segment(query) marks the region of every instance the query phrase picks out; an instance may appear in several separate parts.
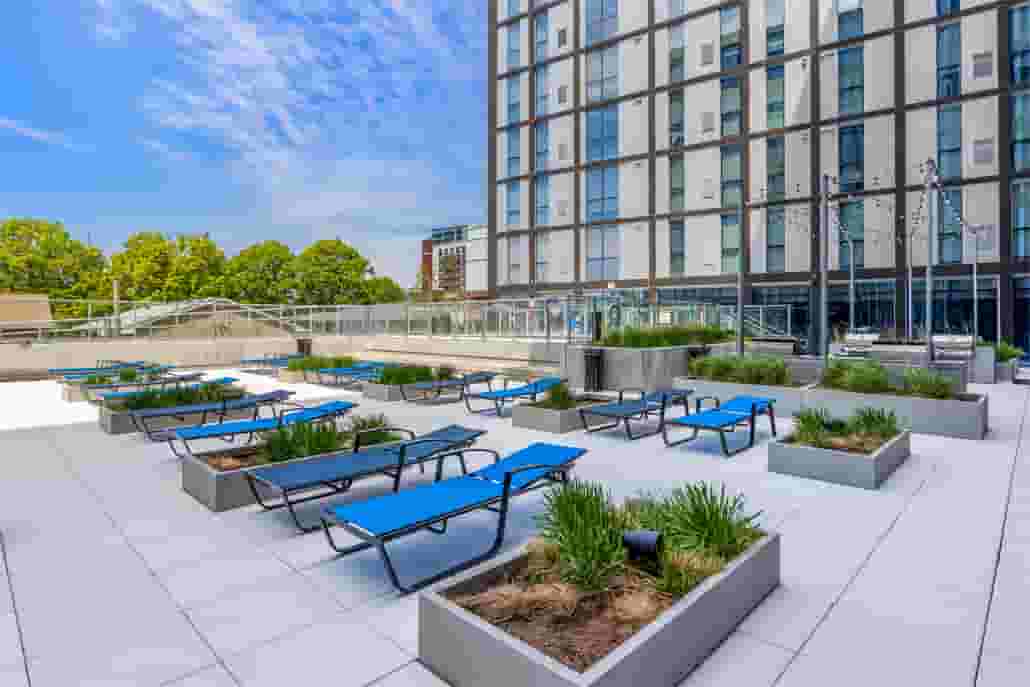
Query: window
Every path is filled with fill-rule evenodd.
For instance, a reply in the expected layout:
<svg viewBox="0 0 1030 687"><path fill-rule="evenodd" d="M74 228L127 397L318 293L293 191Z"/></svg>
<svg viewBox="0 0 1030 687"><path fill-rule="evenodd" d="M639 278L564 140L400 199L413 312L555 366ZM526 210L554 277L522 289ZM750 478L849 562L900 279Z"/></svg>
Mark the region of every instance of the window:
<svg viewBox="0 0 1030 687"><path fill-rule="evenodd" d="M738 78L734 77L723 77L721 81L721 120L722 126L721 133L722 137L739 135L741 130L741 91Z"/></svg>
<svg viewBox="0 0 1030 687"><path fill-rule="evenodd" d="M592 227L587 230L588 235L587 248L587 281L597 281L616 280L619 276L619 243L620 239L617 226L606 226L604 227Z"/></svg>
<svg viewBox="0 0 1030 687"><path fill-rule="evenodd" d="M842 49L838 53L839 87L839 115L861 114L864 110L864 50L861 45L846 49Z"/></svg>
<svg viewBox="0 0 1030 687"><path fill-rule="evenodd" d="M521 129L516 127L507 130L507 176L519 176L521 173Z"/></svg>
<svg viewBox="0 0 1030 687"><path fill-rule="evenodd" d="M864 35L863 18L863 0L837 0L838 28L838 39L843 41Z"/></svg>
<svg viewBox="0 0 1030 687"><path fill-rule="evenodd" d="M937 15L940 17L951 15L960 11L960 0L937 0Z"/></svg>
<svg viewBox="0 0 1030 687"><path fill-rule="evenodd" d="M546 64L535 69L536 110L535 114L537 117L549 115L549 68Z"/></svg>
<svg viewBox="0 0 1030 687"><path fill-rule="evenodd" d="M568 89L567 85L561 85L558 89L558 104L563 105L567 104L568 100Z"/></svg>
<svg viewBox="0 0 1030 687"><path fill-rule="evenodd" d="M767 20L767 56L771 57L784 54L784 36L785 14L784 0L767 0L766 16Z"/></svg>
<svg viewBox="0 0 1030 687"><path fill-rule="evenodd" d="M670 212L683 212L685 209L685 164L683 155L675 155L669 157L670 167Z"/></svg>
<svg viewBox="0 0 1030 687"><path fill-rule="evenodd" d="M721 39L720 49L721 63L721 69L726 70L741 65L741 59L739 9L734 7L720 9Z"/></svg>
<svg viewBox="0 0 1030 687"><path fill-rule="evenodd" d="M973 66L972 71L972 75L974 79L989 78L993 75L993 52L975 53L972 57Z"/></svg>
<svg viewBox="0 0 1030 687"><path fill-rule="evenodd" d="M1030 83L1030 4L1009 9L1009 19L1010 23L1009 36L1011 67L1011 80L1014 87L1024 86Z"/></svg>
<svg viewBox="0 0 1030 687"><path fill-rule="evenodd" d="M587 173L587 222L600 221L618 218L618 186L619 180L618 167L613 165L607 167L590 169Z"/></svg>
<svg viewBox="0 0 1030 687"><path fill-rule="evenodd" d="M535 219L537 226L546 226L551 223L550 214L550 177L546 175L540 175L535 178L535 202L536 206Z"/></svg>
<svg viewBox="0 0 1030 687"><path fill-rule="evenodd" d="M978 139L973 141L973 163L979 165L989 165L994 163L994 138L988 138L986 139Z"/></svg>
<svg viewBox="0 0 1030 687"><path fill-rule="evenodd" d="M685 130L685 103L683 90L671 91L669 95L670 110L669 114L670 128L670 146L680 146L685 145L686 141Z"/></svg>
<svg viewBox="0 0 1030 687"><path fill-rule="evenodd" d="M668 14L669 18L674 18L684 14L687 12L687 4L686 0L668 0L669 10Z"/></svg>
<svg viewBox="0 0 1030 687"><path fill-rule="evenodd" d="M548 169L550 165L549 126L549 121L537 122L535 128L535 169L539 171Z"/></svg>
<svg viewBox="0 0 1030 687"><path fill-rule="evenodd" d="M508 17L512 17L517 15L521 13L521 9L520 6L521 0L507 0L507 9Z"/></svg>
<svg viewBox="0 0 1030 687"><path fill-rule="evenodd" d="M618 0L586 0L587 45L592 44L612 36L617 32L618 16Z"/></svg>
<svg viewBox="0 0 1030 687"><path fill-rule="evenodd" d="M957 264L962 262L962 227L958 219L962 212L962 197L960 189L944 189L942 203L942 214L938 236L938 260L940 264Z"/></svg>
<svg viewBox="0 0 1030 687"><path fill-rule="evenodd" d="M767 217L766 235L767 239L766 254L766 272L785 272L785 208L768 208Z"/></svg>
<svg viewBox="0 0 1030 687"><path fill-rule="evenodd" d="M956 179L962 177L962 165L961 142L962 138L961 105L957 103L939 107L937 121L938 147L938 173L941 179Z"/></svg>
<svg viewBox="0 0 1030 687"><path fill-rule="evenodd" d="M784 105L785 101L784 84L784 66L780 65L767 68L767 128L776 129L784 127Z"/></svg>
<svg viewBox="0 0 1030 687"><path fill-rule="evenodd" d="M618 97L618 46L613 46L608 48L592 52L587 57L587 102L593 102Z"/></svg>
<svg viewBox="0 0 1030 687"><path fill-rule="evenodd" d="M587 112L587 161L594 161L612 159L618 156L619 126L619 105L616 104Z"/></svg>
<svg viewBox="0 0 1030 687"><path fill-rule="evenodd" d="M686 31L686 24L684 23L670 28L670 82L677 82L686 79L686 58L685 60L687 38Z"/></svg>
<svg viewBox="0 0 1030 687"><path fill-rule="evenodd" d="M767 195L769 201L776 201L785 199L785 140L783 136L767 138L767 170L768 190Z"/></svg>
<svg viewBox="0 0 1030 687"><path fill-rule="evenodd" d="M851 243L854 247L854 267L859 268L864 267L864 206L862 201L855 201L840 204L838 218L840 225L839 237L840 243L840 269L851 269L851 256L848 238L851 237Z"/></svg>
<svg viewBox="0 0 1030 687"><path fill-rule="evenodd" d="M741 246L741 227L739 214L722 214L721 221L721 273L726 274L736 274L740 268Z"/></svg>
<svg viewBox="0 0 1030 687"><path fill-rule="evenodd" d="M508 256L508 283L523 283L524 279L522 271L522 261L525 254L526 236L513 236L508 238L509 243Z"/></svg>
<svg viewBox="0 0 1030 687"><path fill-rule="evenodd" d="M508 122L511 123L521 120L521 105L520 101L521 97L520 76L516 75L508 78L506 81L507 85L508 107Z"/></svg>
<svg viewBox="0 0 1030 687"><path fill-rule="evenodd" d="M559 29L557 36L558 47L563 48L567 46L567 29L561 28L563 29Z"/></svg>
<svg viewBox="0 0 1030 687"><path fill-rule="evenodd" d="M550 250L550 234L546 233L540 233L535 236L535 282L547 283L550 279L548 265L548 257Z"/></svg>
<svg viewBox="0 0 1030 687"><path fill-rule="evenodd" d="M956 97L961 94L961 36L959 23L952 23L938 28L937 41L938 84L937 93L939 98Z"/></svg>
<svg viewBox="0 0 1030 687"><path fill-rule="evenodd" d="M739 145L722 146L721 155L722 159L721 168L721 185L722 189L721 200L722 207L740 207L743 199L742 160L742 150Z"/></svg>
<svg viewBox="0 0 1030 687"><path fill-rule="evenodd" d="M1012 186L1012 215L1013 237L1013 256L1022 258L1030 257L1030 180L1016 181Z"/></svg>
<svg viewBox="0 0 1030 687"><path fill-rule="evenodd" d="M549 20L547 12L543 12L535 17L534 23L535 31L535 48L534 50L535 60L540 61L546 60L549 55Z"/></svg>
<svg viewBox="0 0 1030 687"><path fill-rule="evenodd" d="M711 66L714 62L714 46L711 41L706 41L701 44L701 66Z"/></svg>
<svg viewBox="0 0 1030 687"><path fill-rule="evenodd" d="M518 226L521 222L521 204L520 181L511 181L507 183L506 192L506 226Z"/></svg>
<svg viewBox="0 0 1030 687"><path fill-rule="evenodd" d="M850 192L864 190L864 124L841 127L839 134L840 182L841 191Z"/></svg>
<svg viewBox="0 0 1030 687"><path fill-rule="evenodd" d="M1020 93L1012 95L1012 164L1014 172L1022 172L1030 170L1030 93Z"/></svg>
<svg viewBox="0 0 1030 687"><path fill-rule="evenodd" d="M685 272L686 246L685 225L683 221L674 221L670 223L670 272L671 276L682 276Z"/></svg>
<svg viewBox="0 0 1030 687"><path fill-rule="evenodd" d="M521 65L521 38L520 23L514 23L507 26L507 67L509 70L517 68Z"/></svg>
<svg viewBox="0 0 1030 687"><path fill-rule="evenodd" d="M569 157L569 149L568 144L564 143L560 143L558 147L558 159L563 162L568 161Z"/></svg>

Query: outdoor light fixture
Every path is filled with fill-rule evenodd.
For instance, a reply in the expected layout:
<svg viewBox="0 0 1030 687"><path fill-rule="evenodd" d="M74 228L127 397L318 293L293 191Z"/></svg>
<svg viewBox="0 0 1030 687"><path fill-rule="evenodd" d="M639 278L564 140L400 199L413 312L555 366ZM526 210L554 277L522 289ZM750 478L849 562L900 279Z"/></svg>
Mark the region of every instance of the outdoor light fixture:
<svg viewBox="0 0 1030 687"><path fill-rule="evenodd" d="M660 532L648 530L634 530L623 533L623 543L631 560L645 559L660 560L663 549L663 536Z"/></svg>

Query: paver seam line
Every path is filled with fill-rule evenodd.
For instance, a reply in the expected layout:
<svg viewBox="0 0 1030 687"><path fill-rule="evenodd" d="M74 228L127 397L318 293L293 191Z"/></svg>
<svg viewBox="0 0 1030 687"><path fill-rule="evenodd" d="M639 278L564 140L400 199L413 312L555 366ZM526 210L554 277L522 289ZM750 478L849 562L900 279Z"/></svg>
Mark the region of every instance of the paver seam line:
<svg viewBox="0 0 1030 687"><path fill-rule="evenodd" d="M27 684L31 687L32 681L28 666L28 661L18 607L14 592L13 581L10 568L7 559L6 548L4 542L3 532L0 530L0 564L3 568L7 582L7 590L10 595L12 610L18 635L18 637Z"/></svg>
<svg viewBox="0 0 1030 687"><path fill-rule="evenodd" d="M219 663L216 662L191 671L183 675L171 679L165 682L160 683L159 687L173 687L193 677L213 668L221 667Z"/></svg>
<svg viewBox="0 0 1030 687"><path fill-rule="evenodd" d="M1024 396L1024 407L1023 416L1020 424L1019 439L1016 443L1015 453L1013 457L1012 467L1010 471L1007 495L1001 527L1001 531L995 556L994 567L977 654L973 683L974 687L979 684L984 650L988 631L995 592L1005 541L1006 530L1014 488L1014 482L1019 463L1019 459L1028 408L1030 401L1030 393Z"/></svg>
<svg viewBox="0 0 1030 687"><path fill-rule="evenodd" d="M376 678L369 682L365 683L362 687L371 687L377 684L381 684L384 680L416 663L420 662L416 659L412 659L412 660Z"/></svg>
<svg viewBox="0 0 1030 687"><path fill-rule="evenodd" d="M104 515L132 553L139 559L144 568L168 597L171 602L186 621L200 640L208 649L217 662L226 672L237 686L243 687L243 683L239 679L231 670L213 646L195 624L186 611L175 599L153 568L149 565L144 557L132 543L118 522L105 506L103 500L73 466L69 456L58 443L53 436L47 436L53 448L64 460L66 468L72 477L96 502L97 506Z"/></svg>

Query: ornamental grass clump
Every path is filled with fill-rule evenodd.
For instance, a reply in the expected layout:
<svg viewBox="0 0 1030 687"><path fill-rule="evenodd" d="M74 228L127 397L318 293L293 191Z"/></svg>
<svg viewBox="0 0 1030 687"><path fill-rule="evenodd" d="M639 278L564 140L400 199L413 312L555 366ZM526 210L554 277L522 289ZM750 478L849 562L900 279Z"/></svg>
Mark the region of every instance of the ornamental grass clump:
<svg viewBox="0 0 1030 687"><path fill-rule="evenodd" d="M831 361L824 372L822 383L824 387L859 393L881 394L896 392L890 381L887 369L877 361L862 361L852 362L836 360Z"/></svg>
<svg viewBox="0 0 1030 687"><path fill-rule="evenodd" d="M242 397L243 391L239 388L227 385L201 383L195 386L187 386L164 389L154 389L146 390L117 402L111 406L128 410L138 410L181 407L203 403L221 402Z"/></svg>
<svg viewBox="0 0 1030 687"><path fill-rule="evenodd" d="M569 410L577 406L577 401L568 388L567 384L562 383L550 388L547 392L544 400L535 404L538 407L553 410Z"/></svg>
<svg viewBox="0 0 1030 687"><path fill-rule="evenodd" d="M300 423L280 428L265 435L265 442L263 448L264 462L277 463L304 457L329 453L343 448L347 442L347 434L331 424L319 423Z"/></svg>
<svg viewBox="0 0 1030 687"><path fill-rule="evenodd" d="M949 399L954 397L954 382L946 375L919 368L905 370L904 377L904 392L910 395L935 399Z"/></svg>
<svg viewBox="0 0 1030 687"><path fill-rule="evenodd" d="M827 410L822 408L807 408L796 416L794 434L785 441L816 448L870 454L901 433L901 429L895 413L884 409L867 407L856 410L854 414L846 420L832 418Z"/></svg>
<svg viewBox="0 0 1030 687"><path fill-rule="evenodd" d="M1024 351L1008 342L1002 341L995 345L996 357L997 363L1005 363L1023 356Z"/></svg>
<svg viewBox="0 0 1030 687"><path fill-rule="evenodd" d="M118 373L119 381L123 383L129 383L137 381L140 373L134 368L123 368Z"/></svg>
<svg viewBox="0 0 1030 687"><path fill-rule="evenodd" d="M430 367L422 366L391 366L383 369L380 376L378 383L383 385L392 386L406 385L424 382L434 381L435 376L433 371Z"/></svg>
<svg viewBox="0 0 1030 687"><path fill-rule="evenodd" d="M90 374L83 380L82 384L87 386L102 385L110 384L112 382L112 378L108 375Z"/></svg>
<svg viewBox="0 0 1030 687"><path fill-rule="evenodd" d="M707 355L695 358L689 364L690 376L711 381L773 386L788 386L791 382L790 371L785 361L778 358L766 356Z"/></svg>
<svg viewBox="0 0 1030 687"><path fill-rule="evenodd" d="M717 326L690 325L686 326L652 327L648 328L626 327L608 334L602 342L604 346L626 348L649 348L690 345L708 345L729 340L734 334Z"/></svg>
<svg viewBox="0 0 1030 687"><path fill-rule="evenodd" d="M291 359L287 365L287 370L294 372L306 372L315 371L323 369L344 369L352 367L357 363L357 359L349 356L308 356L303 358Z"/></svg>

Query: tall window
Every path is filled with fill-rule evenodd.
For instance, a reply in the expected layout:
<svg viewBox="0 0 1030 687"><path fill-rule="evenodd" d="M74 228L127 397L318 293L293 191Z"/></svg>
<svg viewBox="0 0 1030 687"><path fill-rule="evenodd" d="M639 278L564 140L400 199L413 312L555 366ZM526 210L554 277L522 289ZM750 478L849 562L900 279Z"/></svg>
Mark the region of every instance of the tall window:
<svg viewBox="0 0 1030 687"><path fill-rule="evenodd" d="M839 87L839 115L861 114L864 110L864 50L862 46L856 46L838 51Z"/></svg>
<svg viewBox="0 0 1030 687"><path fill-rule="evenodd" d="M618 156L619 131L619 105L615 104L602 108L589 111L586 116L587 120L587 161L596 161L614 158Z"/></svg>
<svg viewBox="0 0 1030 687"><path fill-rule="evenodd" d="M521 173L521 129L518 127L507 129L507 176L519 176Z"/></svg>
<svg viewBox="0 0 1030 687"><path fill-rule="evenodd" d="M526 236L509 236L508 263L508 279L509 283L524 283L525 279L523 272L523 262L526 252Z"/></svg>
<svg viewBox="0 0 1030 687"><path fill-rule="evenodd" d="M840 204L839 210L840 232L840 269L850 269L852 256L851 255L848 237L852 239L851 243L854 247L854 267L859 268L864 267L864 206L862 201L855 201Z"/></svg>
<svg viewBox="0 0 1030 687"><path fill-rule="evenodd" d="M943 191L942 207L942 214L938 236L938 257L940 264L956 264L962 262L962 227L957 218L962 212L962 195L960 189L947 189Z"/></svg>
<svg viewBox="0 0 1030 687"><path fill-rule="evenodd" d="M587 100L593 102L618 97L618 46L612 46L607 48L589 53L587 60Z"/></svg>
<svg viewBox="0 0 1030 687"><path fill-rule="evenodd" d="M674 155L669 157L670 167L670 212L683 212L685 209L685 170L684 157L681 155Z"/></svg>
<svg viewBox="0 0 1030 687"><path fill-rule="evenodd" d="M960 11L960 0L937 0L937 15L941 17L950 15Z"/></svg>
<svg viewBox="0 0 1030 687"><path fill-rule="evenodd" d="M1022 258L1030 257L1030 180L1022 180L1012 184L1012 216L1013 238L1013 256Z"/></svg>
<svg viewBox="0 0 1030 687"><path fill-rule="evenodd" d="M741 117L742 109L739 79L735 77L723 77L721 81L721 133L723 137L740 135L741 130Z"/></svg>
<svg viewBox="0 0 1030 687"><path fill-rule="evenodd" d="M740 218L737 213L721 215L721 273L726 274L736 274L740 268L741 246L741 229Z"/></svg>
<svg viewBox="0 0 1030 687"><path fill-rule="evenodd" d="M618 0L586 0L587 44L592 44L610 37L617 33L618 17Z"/></svg>
<svg viewBox="0 0 1030 687"><path fill-rule="evenodd" d="M669 18L674 18L686 13L688 8L687 5L687 0L667 0L669 8L669 12L668 14Z"/></svg>
<svg viewBox="0 0 1030 687"><path fill-rule="evenodd" d="M535 281L539 283L546 283L550 281L549 266L549 262L548 257L550 253L550 233L539 233L535 235Z"/></svg>
<svg viewBox="0 0 1030 687"><path fill-rule="evenodd" d="M1016 93L1011 97L1012 109L1011 135L1012 139L1012 164L1014 173L1030 170L1030 92Z"/></svg>
<svg viewBox="0 0 1030 687"><path fill-rule="evenodd" d="M784 54L784 47L785 5L784 0L767 0L766 16L767 20L767 55L770 57Z"/></svg>
<svg viewBox="0 0 1030 687"><path fill-rule="evenodd" d="M783 136L767 138L767 174L768 188L767 195L769 201L776 201L784 199L786 194L785 173L786 162L785 157L785 140Z"/></svg>
<svg viewBox="0 0 1030 687"><path fill-rule="evenodd" d="M840 128L839 135L840 183L841 191L850 192L864 190L864 124L859 124Z"/></svg>
<svg viewBox="0 0 1030 687"><path fill-rule="evenodd" d="M536 68L535 73L535 82L536 100L535 104L537 117L544 116L549 114L549 65L543 65Z"/></svg>
<svg viewBox="0 0 1030 687"><path fill-rule="evenodd" d="M618 194L619 173L616 164L611 166L591 169L587 172L587 220L591 222L616 219L619 211Z"/></svg>
<svg viewBox="0 0 1030 687"><path fill-rule="evenodd" d="M837 0L838 28L838 39L842 41L858 37L864 34L863 17L863 0Z"/></svg>
<svg viewBox="0 0 1030 687"><path fill-rule="evenodd" d="M767 68L767 128L776 129L785 127L784 118L785 93L784 88L784 65L778 65Z"/></svg>
<svg viewBox="0 0 1030 687"><path fill-rule="evenodd" d="M721 153L721 207L741 207L743 197L742 162L742 151L740 146L736 145L722 146Z"/></svg>
<svg viewBox="0 0 1030 687"><path fill-rule="evenodd" d="M682 221L672 221L670 224L670 274L673 276L682 276L685 272L686 246L685 223Z"/></svg>
<svg viewBox="0 0 1030 687"><path fill-rule="evenodd" d="M669 92L670 113L669 111L670 131L670 146L681 146L686 144L685 127L685 102L683 89Z"/></svg>
<svg viewBox="0 0 1030 687"><path fill-rule="evenodd" d="M546 60L549 55L549 19L547 11L536 15L534 22L534 49L535 59L538 61Z"/></svg>
<svg viewBox="0 0 1030 687"><path fill-rule="evenodd" d="M520 83L521 75L516 75L506 78L507 89L508 109L508 122L511 123L521 120L521 85Z"/></svg>
<svg viewBox="0 0 1030 687"><path fill-rule="evenodd" d="M1030 83L1030 4L1009 9L1009 36L1011 63L1011 80L1013 86L1024 86Z"/></svg>
<svg viewBox="0 0 1030 687"><path fill-rule="evenodd" d="M677 82L686 79L686 56L687 34L686 23L682 23L670 29L670 82Z"/></svg>
<svg viewBox="0 0 1030 687"><path fill-rule="evenodd" d="M508 17L512 17L517 15L521 13L521 0L507 0L507 9Z"/></svg>
<svg viewBox="0 0 1030 687"><path fill-rule="evenodd" d="M509 70L517 68L521 65L521 36L520 23L516 22L507 26L507 67Z"/></svg>
<svg viewBox="0 0 1030 687"><path fill-rule="evenodd" d="M962 165L961 142L962 138L961 105L956 103L939 107L937 121L938 149L938 174L943 179L956 179L962 177Z"/></svg>
<svg viewBox="0 0 1030 687"><path fill-rule="evenodd" d="M521 190L519 181L509 181L506 187L506 226L519 226L521 223Z"/></svg>
<svg viewBox="0 0 1030 687"><path fill-rule="evenodd" d="M736 6L720 9L721 39L721 69L726 70L741 65L740 31L739 10Z"/></svg>
<svg viewBox="0 0 1030 687"><path fill-rule="evenodd" d="M604 227L592 227L588 229L587 256L587 280L592 281L618 280L619 274L619 259L620 253L619 246L620 238L617 226L606 226Z"/></svg>
<svg viewBox="0 0 1030 687"><path fill-rule="evenodd" d="M550 206L550 176L544 175L539 175L534 179L535 189L535 222L537 226L546 226L551 223Z"/></svg>
<svg viewBox="0 0 1030 687"><path fill-rule="evenodd" d="M549 121L543 121L535 123L535 169L539 171L548 169L550 165L549 126Z"/></svg>
<svg viewBox="0 0 1030 687"><path fill-rule="evenodd" d="M768 208L767 217L766 235L767 239L766 254L766 272L785 272L785 208Z"/></svg>
<svg viewBox="0 0 1030 687"><path fill-rule="evenodd" d="M956 22L939 27L937 35L938 97L942 98L959 96L961 92L961 41L960 24Z"/></svg>

